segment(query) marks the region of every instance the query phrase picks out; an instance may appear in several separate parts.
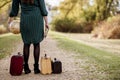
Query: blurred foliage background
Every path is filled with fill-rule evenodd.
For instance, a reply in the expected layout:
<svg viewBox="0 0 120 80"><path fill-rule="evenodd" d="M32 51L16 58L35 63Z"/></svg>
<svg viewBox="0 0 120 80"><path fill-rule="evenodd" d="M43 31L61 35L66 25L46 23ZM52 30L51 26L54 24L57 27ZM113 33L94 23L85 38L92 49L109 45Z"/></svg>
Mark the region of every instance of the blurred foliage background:
<svg viewBox="0 0 120 80"><path fill-rule="evenodd" d="M115 38L120 38L120 9L119 11L120 7L120 0L63 0L60 4L59 6L52 6L48 3L46 4L48 7L49 13L51 13L52 17L52 23L51 21L52 29L53 30L61 32L83 33L92 33L93 35L93 37L102 38L112 38L117 39ZM0 34L3 33L8 32L6 22L7 24L8 15L11 6L10 5L12 0L0 0Z"/></svg>
<svg viewBox="0 0 120 80"><path fill-rule="evenodd" d="M10 10L10 4L11 0L0 0L0 34L8 32L7 26L8 14Z"/></svg>
<svg viewBox="0 0 120 80"><path fill-rule="evenodd" d="M77 32L84 33L90 33L92 32L94 34L93 37L106 38L120 38L120 32L114 33L115 32L120 29L119 14L119 0L65 0L56 8L59 10L58 15L55 15L52 24L54 30L62 32L74 32L79 33ZM115 36L117 37L113 37L113 33ZM107 32L106 32L107 30L111 30ZM108 20L110 21L112 22L108 22ZM117 25L113 25L116 24L117 22ZM116 27L116 30L115 29ZM108 36L105 36L106 35Z"/></svg>

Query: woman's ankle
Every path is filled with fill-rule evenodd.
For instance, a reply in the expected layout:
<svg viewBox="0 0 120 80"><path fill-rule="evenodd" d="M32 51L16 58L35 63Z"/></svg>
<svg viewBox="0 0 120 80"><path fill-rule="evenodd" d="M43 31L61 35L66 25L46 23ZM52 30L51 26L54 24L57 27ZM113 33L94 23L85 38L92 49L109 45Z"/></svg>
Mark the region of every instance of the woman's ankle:
<svg viewBox="0 0 120 80"><path fill-rule="evenodd" d="M40 73L39 66L39 64L34 64L34 73L36 74Z"/></svg>
<svg viewBox="0 0 120 80"><path fill-rule="evenodd" d="M24 70L25 74L31 73L31 71L28 64L24 64Z"/></svg>

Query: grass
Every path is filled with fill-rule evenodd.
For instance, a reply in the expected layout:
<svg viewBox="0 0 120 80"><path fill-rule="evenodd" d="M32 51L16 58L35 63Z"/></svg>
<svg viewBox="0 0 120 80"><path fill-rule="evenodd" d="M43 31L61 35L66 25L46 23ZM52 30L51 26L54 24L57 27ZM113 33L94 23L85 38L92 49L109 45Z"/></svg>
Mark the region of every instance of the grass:
<svg viewBox="0 0 120 80"><path fill-rule="evenodd" d="M103 78L100 74L98 78L100 78L97 80L120 80L120 56L115 55L111 53L101 50L97 49L87 45L81 43L68 38L59 33L55 32L52 32L50 33L53 38L57 40L59 44L58 45L63 49L74 52L76 53L78 58L84 59L88 59L87 62L88 63L90 64L83 67L87 70L91 70L90 69L93 65L97 70L97 72L101 72L105 73L105 75Z"/></svg>
<svg viewBox="0 0 120 80"><path fill-rule="evenodd" d="M0 59L1 59L7 56L8 55L10 55L14 48L16 48L18 42L20 42L20 38L21 39L19 35L7 34L3 35L5 34L1 35L0 36Z"/></svg>

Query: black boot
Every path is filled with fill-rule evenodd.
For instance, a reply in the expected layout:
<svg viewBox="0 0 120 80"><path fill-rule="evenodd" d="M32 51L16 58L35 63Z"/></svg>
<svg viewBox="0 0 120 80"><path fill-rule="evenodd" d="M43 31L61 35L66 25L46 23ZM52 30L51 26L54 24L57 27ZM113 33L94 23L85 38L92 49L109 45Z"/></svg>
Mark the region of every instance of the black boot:
<svg viewBox="0 0 120 80"><path fill-rule="evenodd" d="M24 70L25 74L31 73L31 69L30 71L28 64L24 64Z"/></svg>
<svg viewBox="0 0 120 80"><path fill-rule="evenodd" d="M34 73L36 74L40 73L39 66L39 64L34 64Z"/></svg>

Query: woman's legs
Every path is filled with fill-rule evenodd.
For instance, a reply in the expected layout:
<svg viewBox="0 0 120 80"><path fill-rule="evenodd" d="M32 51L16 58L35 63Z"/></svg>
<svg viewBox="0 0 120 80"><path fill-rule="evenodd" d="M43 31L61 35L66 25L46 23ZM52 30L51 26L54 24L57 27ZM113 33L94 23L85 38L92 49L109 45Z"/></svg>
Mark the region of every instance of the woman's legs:
<svg viewBox="0 0 120 80"><path fill-rule="evenodd" d="M33 44L34 46L34 62L35 60L34 68L34 72L35 74L40 73L39 66L38 62L39 63L40 50L40 44L38 43Z"/></svg>
<svg viewBox="0 0 120 80"><path fill-rule="evenodd" d="M39 63L40 50L40 46L39 43L33 44L34 46L34 62L35 60L34 68L34 72L35 74L40 73L39 66L38 62ZM24 68L25 74L27 74L31 72L31 70L29 68L28 62L29 58L29 54L30 44L24 44L23 52L24 56Z"/></svg>
<svg viewBox="0 0 120 80"><path fill-rule="evenodd" d="M29 68L28 62L29 56L29 52L30 44L24 44L23 50L24 60L24 68L25 74L27 74L31 72L31 70Z"/></svg>
<svg viewBox="0 0 120 80"><path fill-rule="evenodd" d="M40 47L39 43L33 44L34 46L34 58L35 64L38 64L39 60L40 51Z"/></svg>

